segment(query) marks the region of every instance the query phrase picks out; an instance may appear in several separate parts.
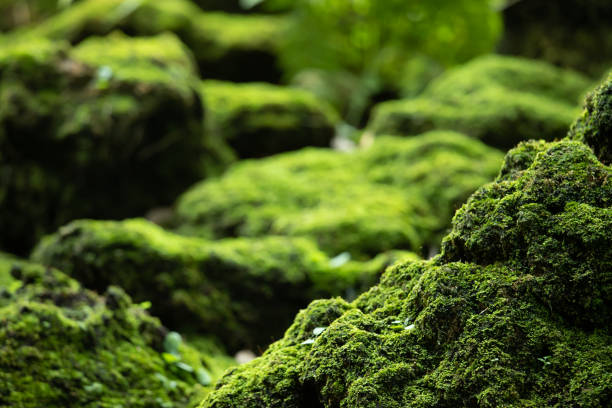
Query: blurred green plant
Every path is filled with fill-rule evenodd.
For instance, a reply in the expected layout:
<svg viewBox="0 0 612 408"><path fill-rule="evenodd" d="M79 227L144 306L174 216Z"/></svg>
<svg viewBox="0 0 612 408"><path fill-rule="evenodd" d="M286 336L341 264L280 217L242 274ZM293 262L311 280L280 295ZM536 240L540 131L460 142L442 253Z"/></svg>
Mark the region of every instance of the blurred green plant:
<svg viewBox="0 0 612 408"><path fill-rule="evenodd" d="M490 52L495 45L501 30L501 20L498 12L499 0L385 0L294 0L294 22L289 29L281 58L290 77L305 68L314 68L357 75L360 79L353 95L353 103L347 115L347 122L355 124L362 113L371 96L383 91L396 88L398 83L409 81L414 62L419 59L432 66L447 67L464 62L478 55ZM272 7L278 0L267 0Z"/></svg>

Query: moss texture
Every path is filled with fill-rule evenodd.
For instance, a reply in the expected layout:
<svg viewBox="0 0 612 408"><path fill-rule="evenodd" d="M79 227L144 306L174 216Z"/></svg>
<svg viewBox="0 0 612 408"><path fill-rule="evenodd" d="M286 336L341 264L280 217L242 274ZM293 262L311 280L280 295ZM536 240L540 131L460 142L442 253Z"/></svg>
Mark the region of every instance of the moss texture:
<svg viewBox="0 0 612 408"><path fill-rule="evenodd" d="M189 332L213 334L232 350L247 347L263 346L280 337L295 313L313 299L323 296L338 295L349 295L361 292L374 284L385 267L399 255L391 254L364 264L353 262L336 265L309 240L300 238L270 237L209 242L196 238L183 237L166 231L145 220L134 219L121 222L101 221L76 221L60 229L58 233L45 239L32 254L34 259L44 264L60 268L89 288L103 291L110 285L117 285L125 289L136 301L152 301L151 312L172 328Z"/></svg>
<svg viewBox="0 0 612 408"><path fill-rule="evenodd" d="M156 407L162 408L195 406L210 389L210 385L220 376L220 364L228 368L232 360L221 355L215 347L208 347L209 355L203 355L182 341L178 333L170 333L141 307L132 303L129 297L118 287L109 287L102 297L82 288L79 284L59 271L0 255L0 373L0 405L15 407Z"/></svg>
<svg viewBox="0 0 612 408"><path fill-rule="evenodd" d="M604 407L612 395L612 338L611 334L612 276L612 169L599 162L585 144L567 140L553 143L527 142L507 154L504 167L495 182L484 186L455 214L453 231L443 240L443 253L432 260L405 263L384 273L381 283L349 304L339 299L317 300L298 315L282 340L272 345L263 356L228 373L201 406L210 408L233 407L525 407L558 406Z"/></svg>
<svg viewBox="0 0 612 408"><path fill-rule="evenodd" d="M180 42L171 33L149 38L132 39L118 34L104 39L91 38L74 48L40 39L13 43L0 50L0 211L1 247L20 253L27 251L41 233L51 230L76 217L122 217L139 214L154 206L168 204L185 188L205 175L203 163L207 156L203 135L203 110L191 59Z"/></svg>
<svg viewBox="0 0 612 408"><path fill-rule="evenodd" d="M609 165L612 163L612 73L610 73L605 82L587 97L585 109L582 115L575 123L570 130L570 137L582 141L593 148L595 153L601 161Z"/></svg>
<svg viewBox="0 0 612 408"><path fill-rule="evenodd" d="M307 146L328 147L335 132L335 125L338 121L338 117L330 106L305 91L261 83L241 84L217 81L204 81L201 87L202 97L207 108L207 131L218 139L227 142L240 158L269 156L276 153L298 149Z"/></svg>
<svg viewBox="0 0 612 408"><path fill-rule="evenodd" d="M559 69L545 63L518 58L497 56L485 56L449 71L433 81L418 98L383 103L376 107L368 128L376 134L389 134L412 135L433 129L448 129L462 132L499 148L508 149L523 140L542 138L548 140L563 137L577 114L580 100L590 84L589 80L578 73Z"/></svg>
<svg viewBox="0 0 612 408"><path fill-rule="evenodd" d="M269 234L313 237L324 251L333 256L348 250L355 258L371 256L392 249L408 249L426 254L434 249L448 226L453 213L478 186L492 179L497 172L502 158L501 153L467 137L453 132L433 132L414 138L378 138L372 147L348 153L312 148L267 159L240 163L220 178L203 182L195 186L179 198L177 206L177 230L182 233L213 239L236 236L263 236Z"/></svg>
<svg viewBox="0 0 612 408"><path fill-rule="evenodd" d="M607 0L566 0L560 1L531 0L510 2L503 12L505 32L498 50L504 53L542 59L559 66L572 68L596 76L601 75L612 63L612 28L610 24L612 20L612 3Z"/></svg>
<svg viewBox="0 0 612 408"><path fill-rule="evenodd" d="M85 0L74 5L40 24L17 31L9 39L15 36L30 38L44 37L57 40L67 40L72 43L77 43L88 37L105 35L117 29L131 36L150 36L170 31L176 34L191 50L197 62L203 77L235 81L257 81L278 82L281 75L276 56L279 42L286 25L286 18L282 16L254 15L232 15L221 13L205 13L189 0L143 0L135 1L113 0Z"/></svg>

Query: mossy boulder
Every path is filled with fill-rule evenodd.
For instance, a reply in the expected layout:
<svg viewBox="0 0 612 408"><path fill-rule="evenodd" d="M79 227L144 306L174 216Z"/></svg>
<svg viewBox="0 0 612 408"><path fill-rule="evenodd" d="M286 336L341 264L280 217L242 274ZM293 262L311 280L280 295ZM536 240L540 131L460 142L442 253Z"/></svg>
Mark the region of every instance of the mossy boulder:
<svg viewBox="0 0 612 408"><path fill-rule="evenodd" d="M553 64L582 71L595 76L601 75L612 63L612 6L609 0L566 0L560 1L538 0L508 2L503 11L503 15L505 31L498 49L503 53L541 59Z"/></svg>
<svg viewBox="0 0 612 408"><path fill-rule="evenodd" d="M453 213L480 185L494 178L502 161L502 154L466 136L452 132L432 132L413 138L380 137L370 147L347 153L323 149L311 148L266 159L241 162L218 179L206 180L196 185L179 198L177 205L176 230L182 233L212 239L237 236L264 236L269 234L312 237L331 257L347 251L356 258L372 256L391 249L406 249L427 254L436 249L440 236L445 233Z"/></svg>
<svg viewBox="0 0 612 408"><path fill-rule="evenodd" d="M203 82L201 87L202 97L208 110L206 120L208 132L219 140L224 140L240 158L269 156L276 153L298 149L307 146L329 147L333 136L338 118L332 108L309 93L301 90L261 83L239 84L211 80Z"/></svg>
<svg viewBox="0 0 612 408"><path fill-rule="evenodd" d="M166 231L145 220L135 219L121 222L103 221L75 221L44 240L33 253L33 259L44 264L60 268L89 288L103 291L110 285L122 286L137 301L152 301L151 311L173 329L199 334L213 334L232 350L247 347L263 346L280 337L295 313L313 299L323 296L352 294L361 292L374 284L387 263L399 255L391 255L386 259L378 259L366 264L351 261L337 266L310 241L302 238L270 237L209 242L196 238L183 237Z"/></svg>
<svg viewBox="0 0 612 408"><path fill-rule="evenodd" d="M283 339L271 346L263 356L228 373L201 406L210 408L267 406L300 407L442 407L559 406L606 407L612 394L612 250L612 169L599 161L586 145L566 140L558 142L528 142L511 151L497 180L477 191L455 216L451 233L443 240L443 254L429 261L409 262L386 271L381 282L350 304L340 299L317 300L299 314Z"/></svg>
<svg viewBox="0 0 612 408"><path fill-rule="evenodd" d="M512 57L494 56L484 56L451 70L432 81L418 98L386 102L376 107L368 127L375 134L415 135L432 129L447 129L462 132L499 148L508 149L523 140L542 138L548 140L563 137L576 116L579 108L579 103L591 82L585 77L573 71L563 70L542 62Z"/></svg>
<svg viewBox="0 0 612 408"><path fill-rule="evenodd" d="M233 15L215 12L205 12L188 0L150 0L134 1L114 0L85 0L70 7L62 12L35 26L16 31L9 39L16 37L37 38L42 37L58 40L66 40L75 44L91 36L102 36L118 29L131 36L149 36L172 31L190 48L204 78L212 78L235 81L255 81L278 82L282 76L277 60L277 52L286 24L285 16L259 15Z"/></svg>
<svg viewBox="0 0 612 408"><path fill-rule="evenodd" d="M601 161L609 165L612 163L612 73L610 73L606 81L587 97L585 109L582 115L574 124L570 130L570 137L582 141L593 148L594 151Z"/></svg>
<svg viewBox="0 0 612 408"><path fill-rule="evenodd" d="M204 163L209 156L204 142L203 109L191 60L181 43L171 33L149 38L132 39L118 34L107 38L92 38L75 47L43 40L19 42L4 46L0 52L0 209L1 247L17 253L25 253L41 233L48 232L76 217L97 217L114 218L138 215L155 206L168 204L188 186L205 175Z"/></svg>
<svg viewBox="0 0 612 408"><path fill-rule="evenodd" d="M132 303L129 297L119 288L111 287L101 296L82 288L77 282L58 271L0 254L0 377L0 405L15 407L91 407L110 406L151 407L194 407L220 375L220 364L229 367L230 360L213 347L209 348L210 355L203 355L182 341L180 335L169 332L140 306ZM211 362L214 370L207 368Z"/></svg>

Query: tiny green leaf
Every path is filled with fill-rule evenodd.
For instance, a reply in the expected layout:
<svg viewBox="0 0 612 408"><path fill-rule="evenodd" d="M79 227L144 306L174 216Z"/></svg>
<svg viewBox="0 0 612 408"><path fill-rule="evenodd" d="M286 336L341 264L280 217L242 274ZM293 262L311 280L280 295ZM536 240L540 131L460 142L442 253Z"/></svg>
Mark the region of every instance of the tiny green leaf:
<svg viewBox="0 0 612 408"><path fill-rule="evenodd" d="M326 329L326 327L316 327L313 331L314 336L318 336L323 333Z"/></svg>
<svg viewBox="0 0 612 408"><path fill-rule="evenodd" d="M212 384L212 379L210 375L207 370L201 367L197 369L195 373L197 381L203 386L207 386Z"/></svg>
<svg viewBox="0 0 612 408"><path fill-rule="evenodd" d="M307 345L312 344L316 341L313 339L308 339L306 340L301 343L303 345Z"/></svg>

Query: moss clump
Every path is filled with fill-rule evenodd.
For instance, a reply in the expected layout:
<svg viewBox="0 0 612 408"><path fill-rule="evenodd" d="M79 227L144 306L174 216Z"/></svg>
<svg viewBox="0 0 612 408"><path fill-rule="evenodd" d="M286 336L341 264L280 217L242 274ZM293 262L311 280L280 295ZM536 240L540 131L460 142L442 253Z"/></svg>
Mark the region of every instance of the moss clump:
<svg viewBox="0 0 612 408"><path fill-rule="evenodd" d="M587 97L585 110L582 115L574 124L570 130L570 137L582 141L593 148L595 153L601 161L609 165L612 163L612 72L603 84Z"/></svg>
<svg viewBox="0 0 612 408"><path fill-rule="evenodd" d="M505 149L510 148L522 140L543 138L547 140L563 137L577 113L579 99L591 83L580 74L556 68L545 63L510 57L486 56L449 71L431 83L419 98L382 103L376 108L369 126L370 130L377 134L392 134L411 135L434 129L448 129L458 131L482 140L488 144Z"/></svg>
<svg viewBox="0 0 612 408"><path fill-rule="evenodd" d="M135 219L121 222L101 221L76 221L60 229L58 233L45 239L34 252L33 259L45 264L60 268L89 288L103 291L110 285L122 286L137 301L152 300L152 312L173 328L183 331L213 334L233 350L243 347L266 345L280 336L298 310L317 297L358 293L373 285L385 266L385 260L378 259L366 264L351 262L337 266L309 240L300 238L272 237L207 242L200 239L178 236L144 220Z"/></svg>
<svg viewBox="0 0 612 408"><path fill-rule="evenodd" d="M505 32L498 50L504 53L542 59L558 66L573 68L595 76L601 75L612 63L612 28L610 24L612 20L612 3L607 0L568 0L553 2L546 0L512 1L503 11Z"/></svg>
<svg viewBox="0 0 612 408"><path fill-rule="evenodd" d="M495 182L483 187L456 213L453 230L443 241L443 253L432 260L404 264L387 271L379 284L350 304L338 299L316 301L300 313L282 340L272 345L263 356L227 374L201 406L210 408L268 406L299 407L436 407L563 406L604 407L612 394L612 346L611 325L612 285L612 169L599 162L586 145L568 140L553 143L529 142L508 153L503 170Z"/></svg>
<svg viewBox="0 0 612 408"><path fill-rule="evenodd" d="M102 39L92 38L74 48L40 39L6 45L0 52L0 215L0 246L18 253L25 253L40 234L77 217L95 217L116 218L139 214L154 206L168 204L185 188L204 176L203 163L207 155L203 140L203 111L192 64L181 43L171 33L156 37L133 39L118 35Z"/></svg>
<svg viewBox="0 0 612 408"><path fill-rule="evenodd" d="M305 146L313 146L328 147L334 134L337 117L332 108L307 92L295 89L259 83L243 84L215 81L204 81L201 87L202 97L208 110L206 119L208 132L217 138L226 141L239 157L262 157L285 151L296 150Z"/></svg>
<svg viewBox="0 0 612 408"><path fill-rule="evenodd" d="M270 234L313 237L324 251L333 256L348 250L355 257L371 256L392 249L407 249L426 253L439 242L439 235L445 231L455 210L479 185L492 179L498 170L502 157L499 152L467 137L453 132L434 132L413 138L380 138L369 148L346 153L320 149L308 149L262 160L240 163L221 178L200 183L179 198L177 206L177 223L179 232L213 239L236 236L262 236Z"/></svg>
<svg viewBox="0 0 612 408"><path fill-rule="evenodd" d="M72 43L77 43L88 37L105 35L115 30L119 30L131 36L150 36L170 31L176 34L192 51L203 77L237 81L262 81L275 82L279 81L281 74L277 61L277 51L286 23L286 18L282 16L250 15L232 15L221 13L204 13L194 4L187 0L147 0L137 1L111 0L86 0L72 6L39 25L19 30L12 36L31 38L43 37L58 40L67 40Z"/></svg>
<svg viewBox="0 0 612 408"><path fill-rule="evenodd" d="M19 407L83 407L118 406L167 408L172 407L194 407L209 390L220 374L219 369L209 370L205 363L209 361L222 361L225 357L212 355L220 352L211 347L209 355L203 355L181 341L178 333L169 333L156 319L151 317L119 288L111 287L101 296L81 288L77 282L58 271L2 255L0 259L0 366L0 405Z"/></svg>

